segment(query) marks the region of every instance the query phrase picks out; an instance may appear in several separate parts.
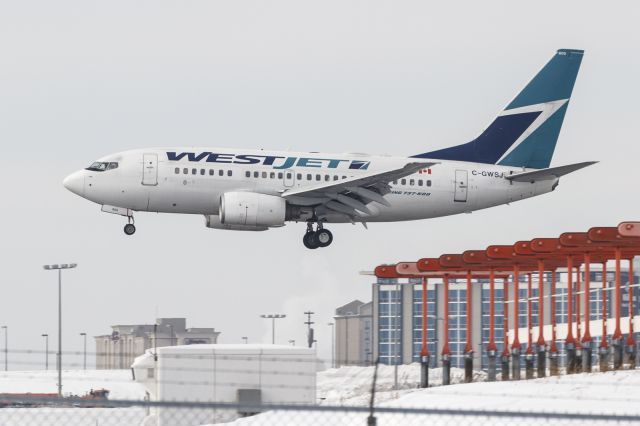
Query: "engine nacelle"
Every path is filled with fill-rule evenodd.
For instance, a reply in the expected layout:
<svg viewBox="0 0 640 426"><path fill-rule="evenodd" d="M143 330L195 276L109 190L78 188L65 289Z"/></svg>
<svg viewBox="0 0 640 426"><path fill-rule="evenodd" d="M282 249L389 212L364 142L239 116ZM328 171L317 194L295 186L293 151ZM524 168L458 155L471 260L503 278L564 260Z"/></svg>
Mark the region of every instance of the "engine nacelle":
<svg viewBox="0 0 640 426"><path fill-rule="evenodd" d="M222 224L219 215L205 215L206 227L214 229L230 230L237 231L265 231L269 228L265 226L252 226L234 225Z"/></svg>
<svg viewBox="0 0 640 426"><path fill-rule="evenodd" d="M220 199L220 223L224 225L237 226L260 227L277 227L284 226L286 215L286 202L282 197L250 192L227 192L222 195Z"/></svg>

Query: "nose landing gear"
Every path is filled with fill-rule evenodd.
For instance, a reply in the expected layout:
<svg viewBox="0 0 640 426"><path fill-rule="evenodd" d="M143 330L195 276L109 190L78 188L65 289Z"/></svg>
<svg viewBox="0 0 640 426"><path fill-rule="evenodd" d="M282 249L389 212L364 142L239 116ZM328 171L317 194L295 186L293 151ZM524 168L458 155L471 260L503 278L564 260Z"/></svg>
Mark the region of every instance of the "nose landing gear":
<svg viewBox="0 0 640 426"><path fill-rule="evenodd" d="M322 222L317 222L316 229L314 232L313 228L313 221L309 221L307 224L307 230L303 238L303 243L306 248L310 249L314 249L326 247L330 245L333 240L333 236L331 232L327 229L323 228Z"/></svg>
<svg viewBox="0 0 640 426"><path fill-rule="evenodd" d="M124 227L124 233L127 235L132 235L135 233L136 229L134 222L133 216L127 216L128 220L128 222Z"/></svg>

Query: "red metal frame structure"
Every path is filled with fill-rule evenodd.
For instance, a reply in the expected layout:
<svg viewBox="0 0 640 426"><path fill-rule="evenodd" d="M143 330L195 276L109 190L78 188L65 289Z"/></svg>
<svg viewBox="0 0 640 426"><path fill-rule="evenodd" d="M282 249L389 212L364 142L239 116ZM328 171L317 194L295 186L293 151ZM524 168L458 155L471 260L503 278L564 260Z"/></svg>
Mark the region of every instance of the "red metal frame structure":
<svg viewBox="0 0 640 426"><path fill-rule="evenodd" d="M449 327L449 282L450 278L467 279L467 335L465 349L465 367L469 366L469 381L473 357L473 280L489 278L489 341L486 348L489 359L489 380L495 379L495 363L497 348L495 340L495 279L504 279L504 317L505 345L502 361L503 380L508 377L508 321L509 314L508 303L512 304L513 336L511 347L513 378L520 379L520 355L519 322L520 300L519 291L521 274L527 275L527 331L526 378L533 378L534 345L537 345L538 377L545 376L546 342L544 328L545 324L545 292L550 299L551 340L549 345L551 374L557 374L556 315L556 273L559 268L567 268L567 334L565 339L568 361L568 372L578 371L582 368L591 369L592 346L590 297L591 291L591 263L601 263L603 271L602 297L603 301L602 322L603 337L600 344L601 370L607 369L607 361L602 358L607 353L608 345L606 333L607 261L615 259L615 292L614 302L615 330L612 337L615 349L614 368L622 367L621 290L621 260L629 260L629 276L633 277L633 257L640 254L640 222L623 222L617 227L595 227L586 232L567 232L556 238L537 238L530 241L520 241L512 245L493 245L484 250L468 250L461 254L446 254L436 258L424 258L414 262L403 262L396 265L384 265L376 268L376 276L387 278L420 278L422 282L422 341L420 354L428 366L429 352L427 346L427 293L429 278L441 279L443 283L444 309L443 325L446 331ZM635 362L633 327L634 312L633 299L634 281L629 279L629 331L626 343L629 360ZM537 273L538 303L538 336L534 344L532 318L534 276ZM445 331L442 346L443 366L447 372L443 375L446 384L451 356L448 335ZM546 292L545 276L548 272L551 278ZM576 333L574 337L574 320L576 325ZM511 286L507 281L511 274Z"/></svg>

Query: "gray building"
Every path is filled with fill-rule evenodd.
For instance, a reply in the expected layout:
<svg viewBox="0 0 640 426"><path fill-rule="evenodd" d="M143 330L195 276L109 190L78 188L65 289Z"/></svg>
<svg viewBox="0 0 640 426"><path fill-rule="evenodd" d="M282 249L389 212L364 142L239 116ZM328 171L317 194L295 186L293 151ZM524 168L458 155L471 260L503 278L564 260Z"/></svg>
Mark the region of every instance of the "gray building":
<svg viewBox="0 0 640 426"><path fill-rule="evenodd" d="M373 293L372 316L372 334L373 360L379 357L380 363L391 364L416 362L420 360L422 333L422 290L421 279L378 279L372 286ZM449 289L449 321L448 336L452 367L463 367L467 333L467 291L466 280L452 280ZM484 369L487 365L486 347L489 341L489 285L487 280L474 280L472 288L472 349L474 353L474 369ZM615 300L613 267L607 270L607 302L604 307L602 295L602 272L599 265L592 265L591 271L590 300L591 333L595 349L599 343L602 335L601 314L605 306L607 312L607 334L610 338L613 331L613 323ZM444 294L441 279L430 279L427 291L427 346L431 356L431 366L440 366L444 332ZM566 272L558 272L555 305L557 328L556 343L563 362L564 356L564 342L567 332L568 281ZM518 294L519 316L519 340L522 345L522 352L526 351L528 338L527 328L528 306L527 274L522 274ZM622 292L621 296L622 334L628 334L629 310L638 311L640 304L638 287L634 288L633 306L629 306L628 267L622 267ZM503 313L505 291L501 280L496 279L495 292L495 340L500 354L504 344ZM551 337L551 300L548 296L551 276L546 273L545 280L544 313L545 339L548 345ZM537 284L533 284L531 311L532 335L534 346L538 335L538 293ZM508 321L509 327L508 340L512 342L514 335L514 303L510 302ZM584 284L578 293L574 275L574 294L576 306L585 306ZM584 330L584 324L580 325L574 320L574 336L578 337ZM636 316L635 337L640 345L640 320ZM510 283L508 287L508 300L514 300L513 287ZM638 283L637 267L633 283ZM537 283L537 274L533 274L533 282ZM580 279L584 283L584 271Z"/></svg>
<svg viewBox="0 0 640 426"><path fill-rule="evenodd" d="M337 367L345 365L362 365L371 364L373 357L372 334L372 302L364 303L358 300L356 300L336 309L336 313L334 317L335 327L335 362Z"/></svg>
<svg viewBox="0 0 640 426"><path fill-rule="evenodd" d="M143 354L146 350L155 347L197 344L215 344L220 333L213 328L186 328L186 318L158 318L156 324L126 325L114 325L110 334L94 336L96 347L96 369L129 369L134 359Z"/></svg>

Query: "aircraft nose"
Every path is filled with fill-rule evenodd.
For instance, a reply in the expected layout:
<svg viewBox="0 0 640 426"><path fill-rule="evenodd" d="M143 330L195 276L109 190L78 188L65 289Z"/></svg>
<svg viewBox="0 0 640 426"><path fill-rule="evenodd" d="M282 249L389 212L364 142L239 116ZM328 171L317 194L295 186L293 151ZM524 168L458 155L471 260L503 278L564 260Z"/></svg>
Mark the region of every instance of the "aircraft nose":
<svg viewBox="0 0 640 426"><path fill-rule="evenodd" d="M83 172L79 171L74 173L73 173L65 178L63 182L64 187L75 194L84 197L84 177Z"/></svg>

